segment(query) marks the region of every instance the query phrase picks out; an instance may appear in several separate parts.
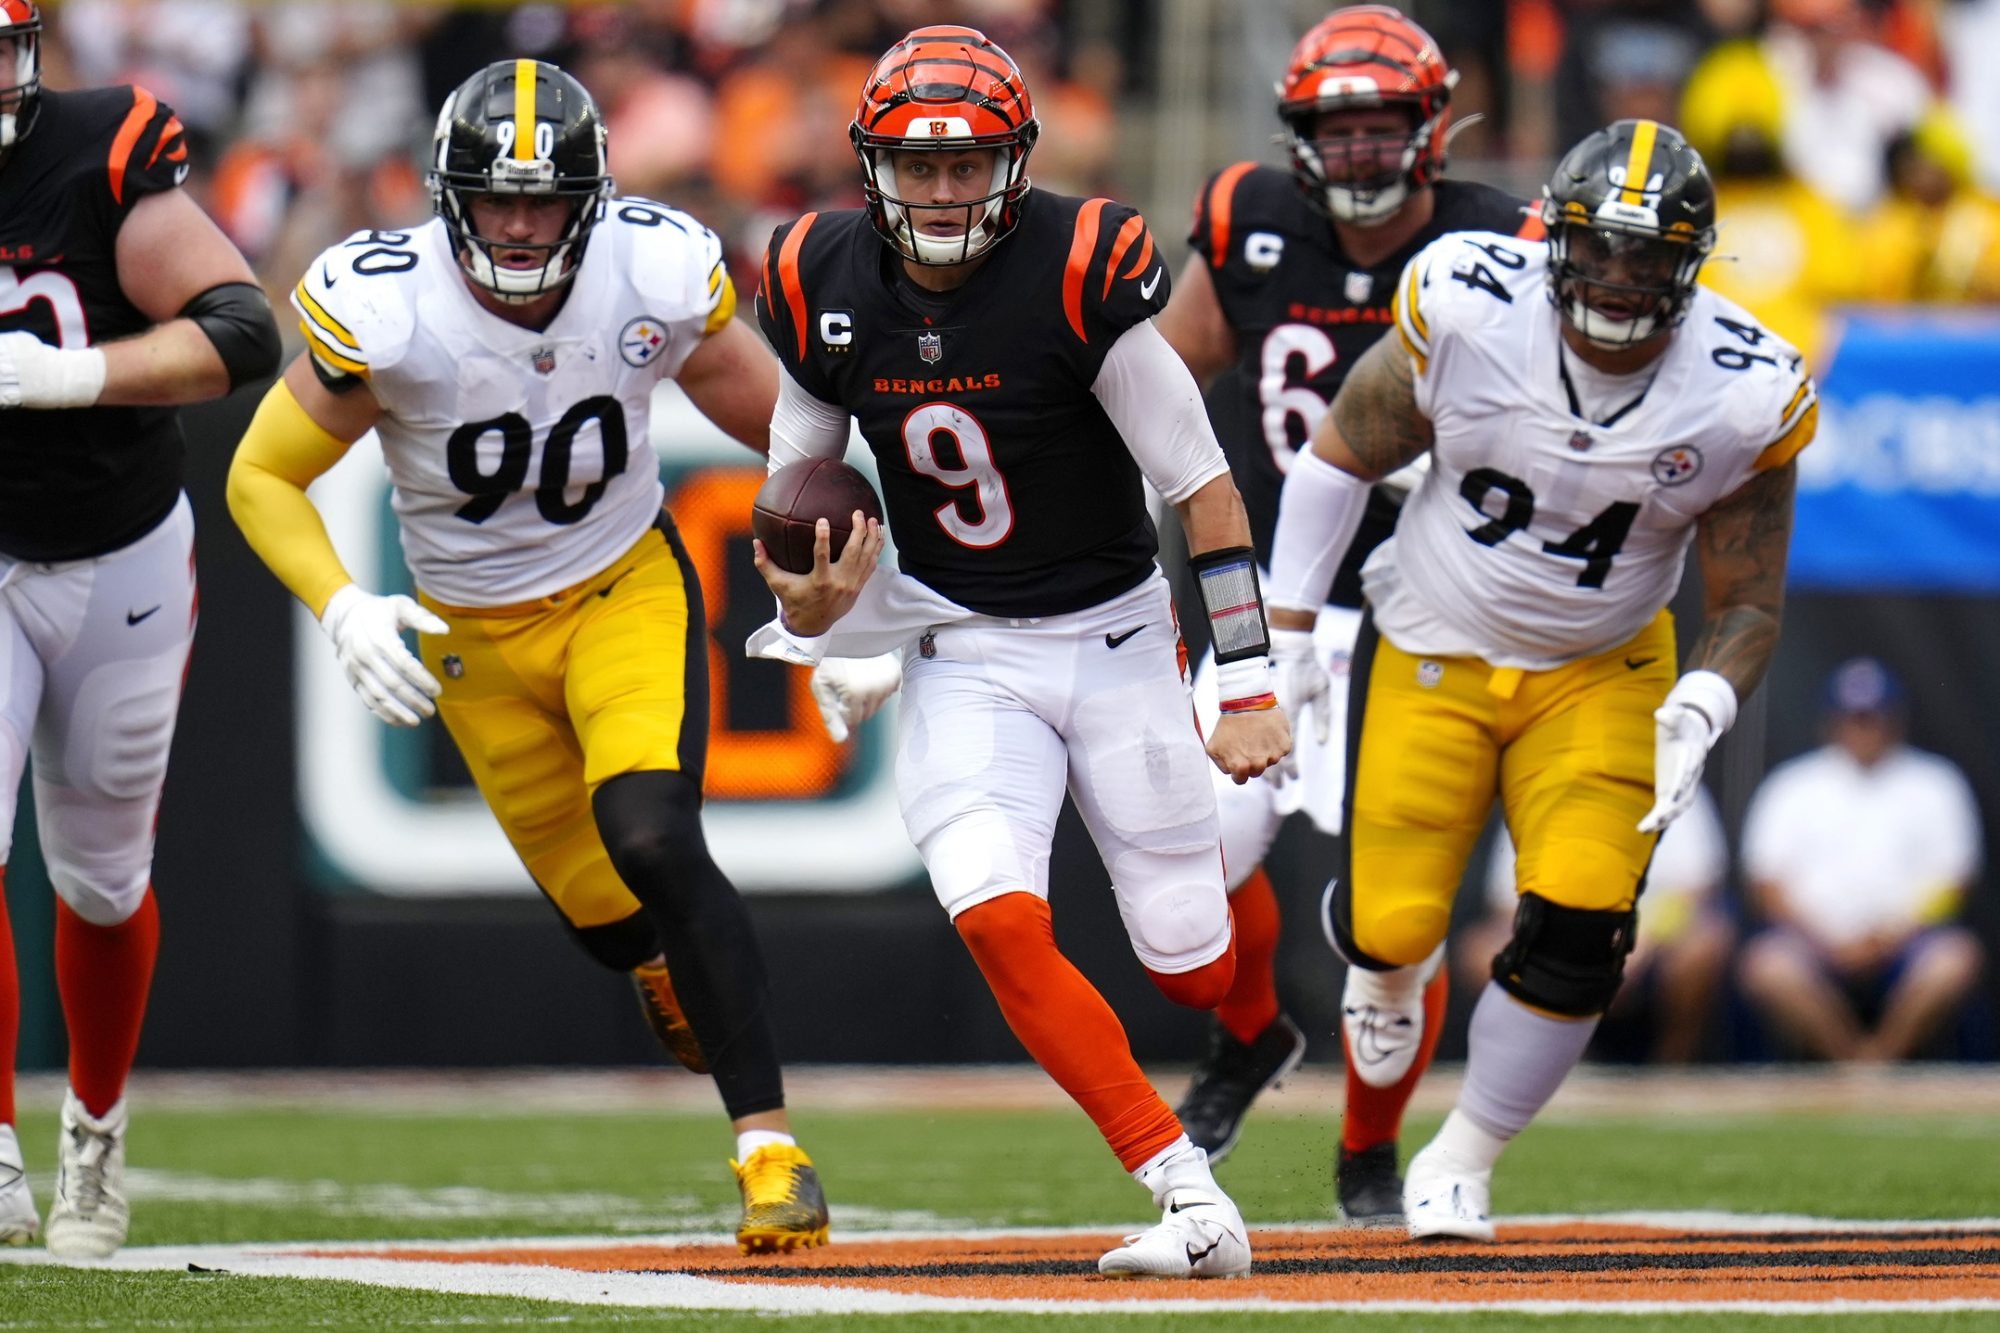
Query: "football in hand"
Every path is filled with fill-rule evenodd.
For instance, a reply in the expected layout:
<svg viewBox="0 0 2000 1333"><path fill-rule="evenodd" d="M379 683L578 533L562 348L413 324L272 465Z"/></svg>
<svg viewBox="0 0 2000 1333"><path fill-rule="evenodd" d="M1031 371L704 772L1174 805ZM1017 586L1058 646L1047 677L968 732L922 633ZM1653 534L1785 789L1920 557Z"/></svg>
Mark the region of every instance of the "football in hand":
<svg viewBox="0 0 2000 1333"><path fill-rule="evenodd" d="M776 566L795 574L809 573L813 567L816 520L826 518L830 529L830 559L838 560L851 533L854 512L858 510L867 518L882 520L882 505L865 475L839 458L806 459L783 466L765 480L753 503L752 531Z"/></svg>

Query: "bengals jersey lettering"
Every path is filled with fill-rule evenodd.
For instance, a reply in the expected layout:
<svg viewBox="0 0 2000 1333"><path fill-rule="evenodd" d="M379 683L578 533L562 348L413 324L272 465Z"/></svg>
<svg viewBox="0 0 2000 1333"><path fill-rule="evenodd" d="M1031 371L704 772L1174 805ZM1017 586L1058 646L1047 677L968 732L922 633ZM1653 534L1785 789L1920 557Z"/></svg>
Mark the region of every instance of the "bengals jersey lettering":
<svg viewBox="0 0 2000 1333"><path fill-rule="evenodd" d="M43 91L35 126L0 165L0 331L27 331L54 347L79 348L143 332L154 323L126 298L118 280L115 246L119 228L140 198L179 186L189 169L185 134L175 113L143 88L122 86L82 91ZM19 559L53 561L86 558L124 547L159 524L175 506L181 491L183 441L172 407L110 407L10 411L0 429L0 551Z"/></svg>
<svg viewBox="0 0 2000 1333"><path fill-rule="evenodd" d="M468 290L441 220L407 232L362 231L313 261L292 294L316 369L335 390L364 379L385 412L376 427L390 475L405 557L419 587L446 604L473 607L510 605L548 595L597 573L630 547L656 519L664 497L647 430L652 392L658 380L674 375L705 336L726 324L736 305L717 236L688 215L644 199L614 200L591 236L566 302L546 330L511 325L480 306Z"/></svg>
<svg viewBox="0 0 2000 1333"><path fill-rule="evenodd" d="M1292 173L1244 161L1213 175L1198 198L1189 243L1206 261L1220 307L1237 340L1238 360L1213 381L1207 399L1210 416L1246 506L1256 547L1268 561L1284 474L1358 358L1390 328L1394 286L1411 256L1450 231L1476 230L1541 235L1540 219L1518 198L1478 184L1443 180L1433 186L1434 216L1404 247L1370 267L1349 260L1329 219L1309 205ZM1328 598L1337 605L1359 606L1361 562L1395 525L1396 504L1378 491Z"/></svg>
<svg viewBox="0 0 2000 1333"><path fill-rule="evenodd" d="M1611 649L1635 636L1672 597L1699 517L1760 472L1788 462L1814 438L1817 392L1799 354L1740 307L1703 287L1647 378L1633 377L1634 396L1593 421L1574 409L1574 354L1562 346L1559 317L1547 300L1545 244L1492 233L1462 233L1432 243L1410 263L1396 295L1397 329L1416 365L1415 396L1435 430L1432 468L1404 507L1396 532L1368 559L1363 580L1379 630L1405 653L1479 657L1495 666L1542 670Z"/></svg>
<svg viewBox="0 0 2000 1333"><path fill-rule="evenodd" d="M809 394L852 413L877 462L902 570L944 596L984 615L1039 616L1085 609L1134 588L1152 572L1156 543L1136 462L1091 390L1111 346L1123 332L1160 312L1168 295L1167 267L1140 215L1122 204L1032 190L1023 203L1021 220L960 289L936 295L913 286L862 210L809 214L777 230L769 247L757 309L763 328L788 371Z"/></svg>

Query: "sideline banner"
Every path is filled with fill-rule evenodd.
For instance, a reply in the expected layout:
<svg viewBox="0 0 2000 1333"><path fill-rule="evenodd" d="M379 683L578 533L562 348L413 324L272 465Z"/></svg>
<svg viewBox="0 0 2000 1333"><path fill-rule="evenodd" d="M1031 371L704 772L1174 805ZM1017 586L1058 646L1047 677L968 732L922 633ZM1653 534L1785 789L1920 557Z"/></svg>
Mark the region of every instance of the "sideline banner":
<svg viewBox="0 0 2000 1333"><path fill-rule="evenodd" d="M1789 566L1790 587L1812 591L2000 593L2000 311L1952 311L1941 308L1852 312L1846 316L1830 366L1820 370L1821 423L1817 440L1800 455L1797 519Z"/></svg>

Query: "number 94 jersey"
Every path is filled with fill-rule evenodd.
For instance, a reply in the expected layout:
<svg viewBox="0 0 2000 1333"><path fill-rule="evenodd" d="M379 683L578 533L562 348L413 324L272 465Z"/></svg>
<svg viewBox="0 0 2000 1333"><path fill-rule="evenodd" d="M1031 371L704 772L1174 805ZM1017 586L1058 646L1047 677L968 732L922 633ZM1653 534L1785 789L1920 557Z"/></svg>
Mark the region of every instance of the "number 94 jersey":
<svg viewBox="0 0 2000 1333"><path fill-rule="evenodd" d="M1480 657L1494 666L1541 670L1611 649L1636 635L1673 597L1698 517L1763 471L1784 465L1812 440L1817 424L1816 389L1798 353L1739 306L1703 287L1659 358L1594 419L1581 414L1573 388L1580 362L1561 342L1559 315L1547 297L1546 244L1471 231L1436 240L1409 262L1395 295L1396 328L1416 367L1415 401L1434 426L1433 467L1405 506L1395 534L1367 561L1363 583L1380 631L1406 653Z"/></svg>
<svg viewBox="0 0 2000 1333"><path fill-rule="evenodd" d="M510 605L546 596L597 573L628 549L656 519L664 497L648 435L651 392L661 378L676 374L703 338L733 317L735 298L716 236L688 215L647 200L616 199L592 233L566 303L546 329L511 325L478 304L467 286L441 220L404 232L360 232L317 258L292 293L316 368L332 387L363 378L385 411L376 428L391 477L405 558L419 587L443 603L474 607Z"/></svg>

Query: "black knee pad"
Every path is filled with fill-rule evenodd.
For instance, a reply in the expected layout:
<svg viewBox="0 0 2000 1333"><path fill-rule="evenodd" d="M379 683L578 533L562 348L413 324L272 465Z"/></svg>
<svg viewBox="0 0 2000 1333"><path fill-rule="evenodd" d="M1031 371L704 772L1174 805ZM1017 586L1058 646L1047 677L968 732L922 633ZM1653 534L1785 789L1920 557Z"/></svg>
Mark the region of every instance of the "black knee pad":
<svg viewBox="0 0 2000 1333"><path fill-rule="evenodd" d="M1591 911L1562 906L1529 891L1520 895L1511 939L1493 960L1493 978L1497 985L1521 1002L1548 1012L1573 1017L1594 1017L1606 1011L1621 982L1625 960L1635 941L1637 911Z"/></svg>
<svg viewBox="0 0 2000 1333"><path fill-rule="evenodd" d="M572 937L594 961L614 972L627 973L660 954L661 948L657 934L649 917L642 909L621 920L583 928L563 919Z"/></svg>

